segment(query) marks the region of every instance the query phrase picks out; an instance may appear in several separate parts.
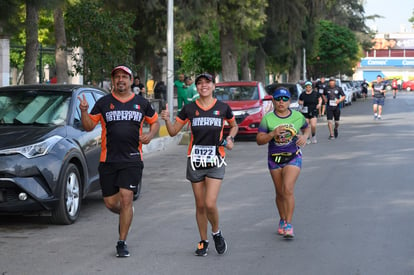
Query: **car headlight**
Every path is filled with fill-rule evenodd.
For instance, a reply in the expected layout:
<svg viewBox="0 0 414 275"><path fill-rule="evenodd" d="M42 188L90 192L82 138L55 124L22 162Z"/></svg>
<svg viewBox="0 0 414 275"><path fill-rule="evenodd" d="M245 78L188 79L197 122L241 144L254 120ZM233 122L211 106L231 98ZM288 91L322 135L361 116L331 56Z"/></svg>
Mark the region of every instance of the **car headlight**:
<svg viewBox="0 0 414 275"><path fill-rule="evenodd" d="M32 158L43 156L49 153L50 149L58 142L64 137L58 136L52 136L41 142L34 144L15 148L0 150L0 155L20 154L24 156L29 159Z"/></svg>
<svg viewBox="0 0 414 275"><path fill-rule="evenodd" d="M255 108L249 109L245 111L247 114L251 115L261 112L261 107L257 107Z"/></svg>

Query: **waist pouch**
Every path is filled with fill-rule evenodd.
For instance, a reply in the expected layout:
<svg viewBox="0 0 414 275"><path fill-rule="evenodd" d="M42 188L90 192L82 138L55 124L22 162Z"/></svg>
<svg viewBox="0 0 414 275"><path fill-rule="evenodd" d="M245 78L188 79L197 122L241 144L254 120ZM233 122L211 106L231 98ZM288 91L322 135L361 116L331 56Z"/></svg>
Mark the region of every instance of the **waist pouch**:
<svg viewBox="0 0 414 275"><path fill-rule="evenodd" d="M298 155L299 151L295 152L297 153L286 152L278 153L274 153L273 152L272 157L275 163L280 164L288 163L289 162L293 159Z"/></svg>

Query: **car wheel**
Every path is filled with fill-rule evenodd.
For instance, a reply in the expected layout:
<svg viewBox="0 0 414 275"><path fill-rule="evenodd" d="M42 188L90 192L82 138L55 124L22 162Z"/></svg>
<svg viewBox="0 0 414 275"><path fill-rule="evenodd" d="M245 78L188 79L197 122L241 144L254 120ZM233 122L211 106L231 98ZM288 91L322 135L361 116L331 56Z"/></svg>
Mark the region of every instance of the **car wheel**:
<svg viewBox="0 0 414 275"><path fill-rule="evenodd" d="M82 198L82 187L80 175L78 168L73 163L69 163L65 168L61 177L59 181L58 185L60 189L59 197L59 201L57 207L52 211L52 215L51 219L53 223L58 224L64 224L66 225L71 224L76 221L80 213Z"/></svg>
<svg viewBox="0 0 414 275"><path fill-rule="evenodd" d="M135 201L139 198L141 190L142 183L142 179L138 184L137 188L137 192L135 194L134 192L133 200Z"/></svg>

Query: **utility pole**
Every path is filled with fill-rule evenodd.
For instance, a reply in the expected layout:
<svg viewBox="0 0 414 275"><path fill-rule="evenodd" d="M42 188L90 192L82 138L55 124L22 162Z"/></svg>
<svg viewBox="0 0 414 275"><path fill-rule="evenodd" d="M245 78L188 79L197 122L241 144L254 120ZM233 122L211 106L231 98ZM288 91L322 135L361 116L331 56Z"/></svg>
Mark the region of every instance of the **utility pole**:
<svg viewBox="0 0 414 275"><path fill-rule="evenodd" d="M174 93L174 40L173 17L173 8L174 4L173 0L168 0L168 7L167 11L168 15L167 18L167 97L168 107L170 115L170 120L173 121L174 99L173 95Z"/></svg>
<svg viewBox="0 0 414 275"><path fill-rule="evenodd" d="M307 76L306 67L306 50L307 49L303 48L303 80L306 81L306 74Z"/></svg>

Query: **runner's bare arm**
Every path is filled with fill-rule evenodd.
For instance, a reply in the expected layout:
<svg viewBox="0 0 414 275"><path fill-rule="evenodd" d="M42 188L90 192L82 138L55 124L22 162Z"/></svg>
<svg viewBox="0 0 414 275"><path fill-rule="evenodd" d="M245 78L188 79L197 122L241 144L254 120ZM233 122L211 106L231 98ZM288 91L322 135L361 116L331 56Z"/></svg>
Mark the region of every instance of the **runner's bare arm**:
<svg viewBox="0 0 414 275"><path fill-rule="evenodd" d="M161 113L161 118L165 121L165 125L170 136L172 137L179 133L182 128L183 128L184 124L180 123L179 124L176 120L173 125L170 120L170 114L168 108L168 104L166 104L166 106L165 110L162 110Z"/></svg>
<svg viewBox="0 0 414 275"><path fill-rule="evenodd" d="M160 127L158 120L151 124L150 125L150 129L148 133L142 133L144 134L140 135L140 139L141 143L146 144L150 143L150 142L158 132Z"/></svg>
<svg viewBox="0 0 414 275"><path fill-rule="evenodd" d="M88 110L89 106L84 94L82 94L82 99L79 95L78 98L80 102L80 103L79 107L81 111L81 122L83 127L86 131L90 131L94 129L95 125L95 124L91 118L89 117Z"/></svg>
<svg viewBox="0 0 414 275"><path fill-rule="evenodd" d="M259 132L256 137L256 141L258 145L263 145L269 143L274 137L279 135L285 130L285 126L279 126L269 133Z"/></svg>

